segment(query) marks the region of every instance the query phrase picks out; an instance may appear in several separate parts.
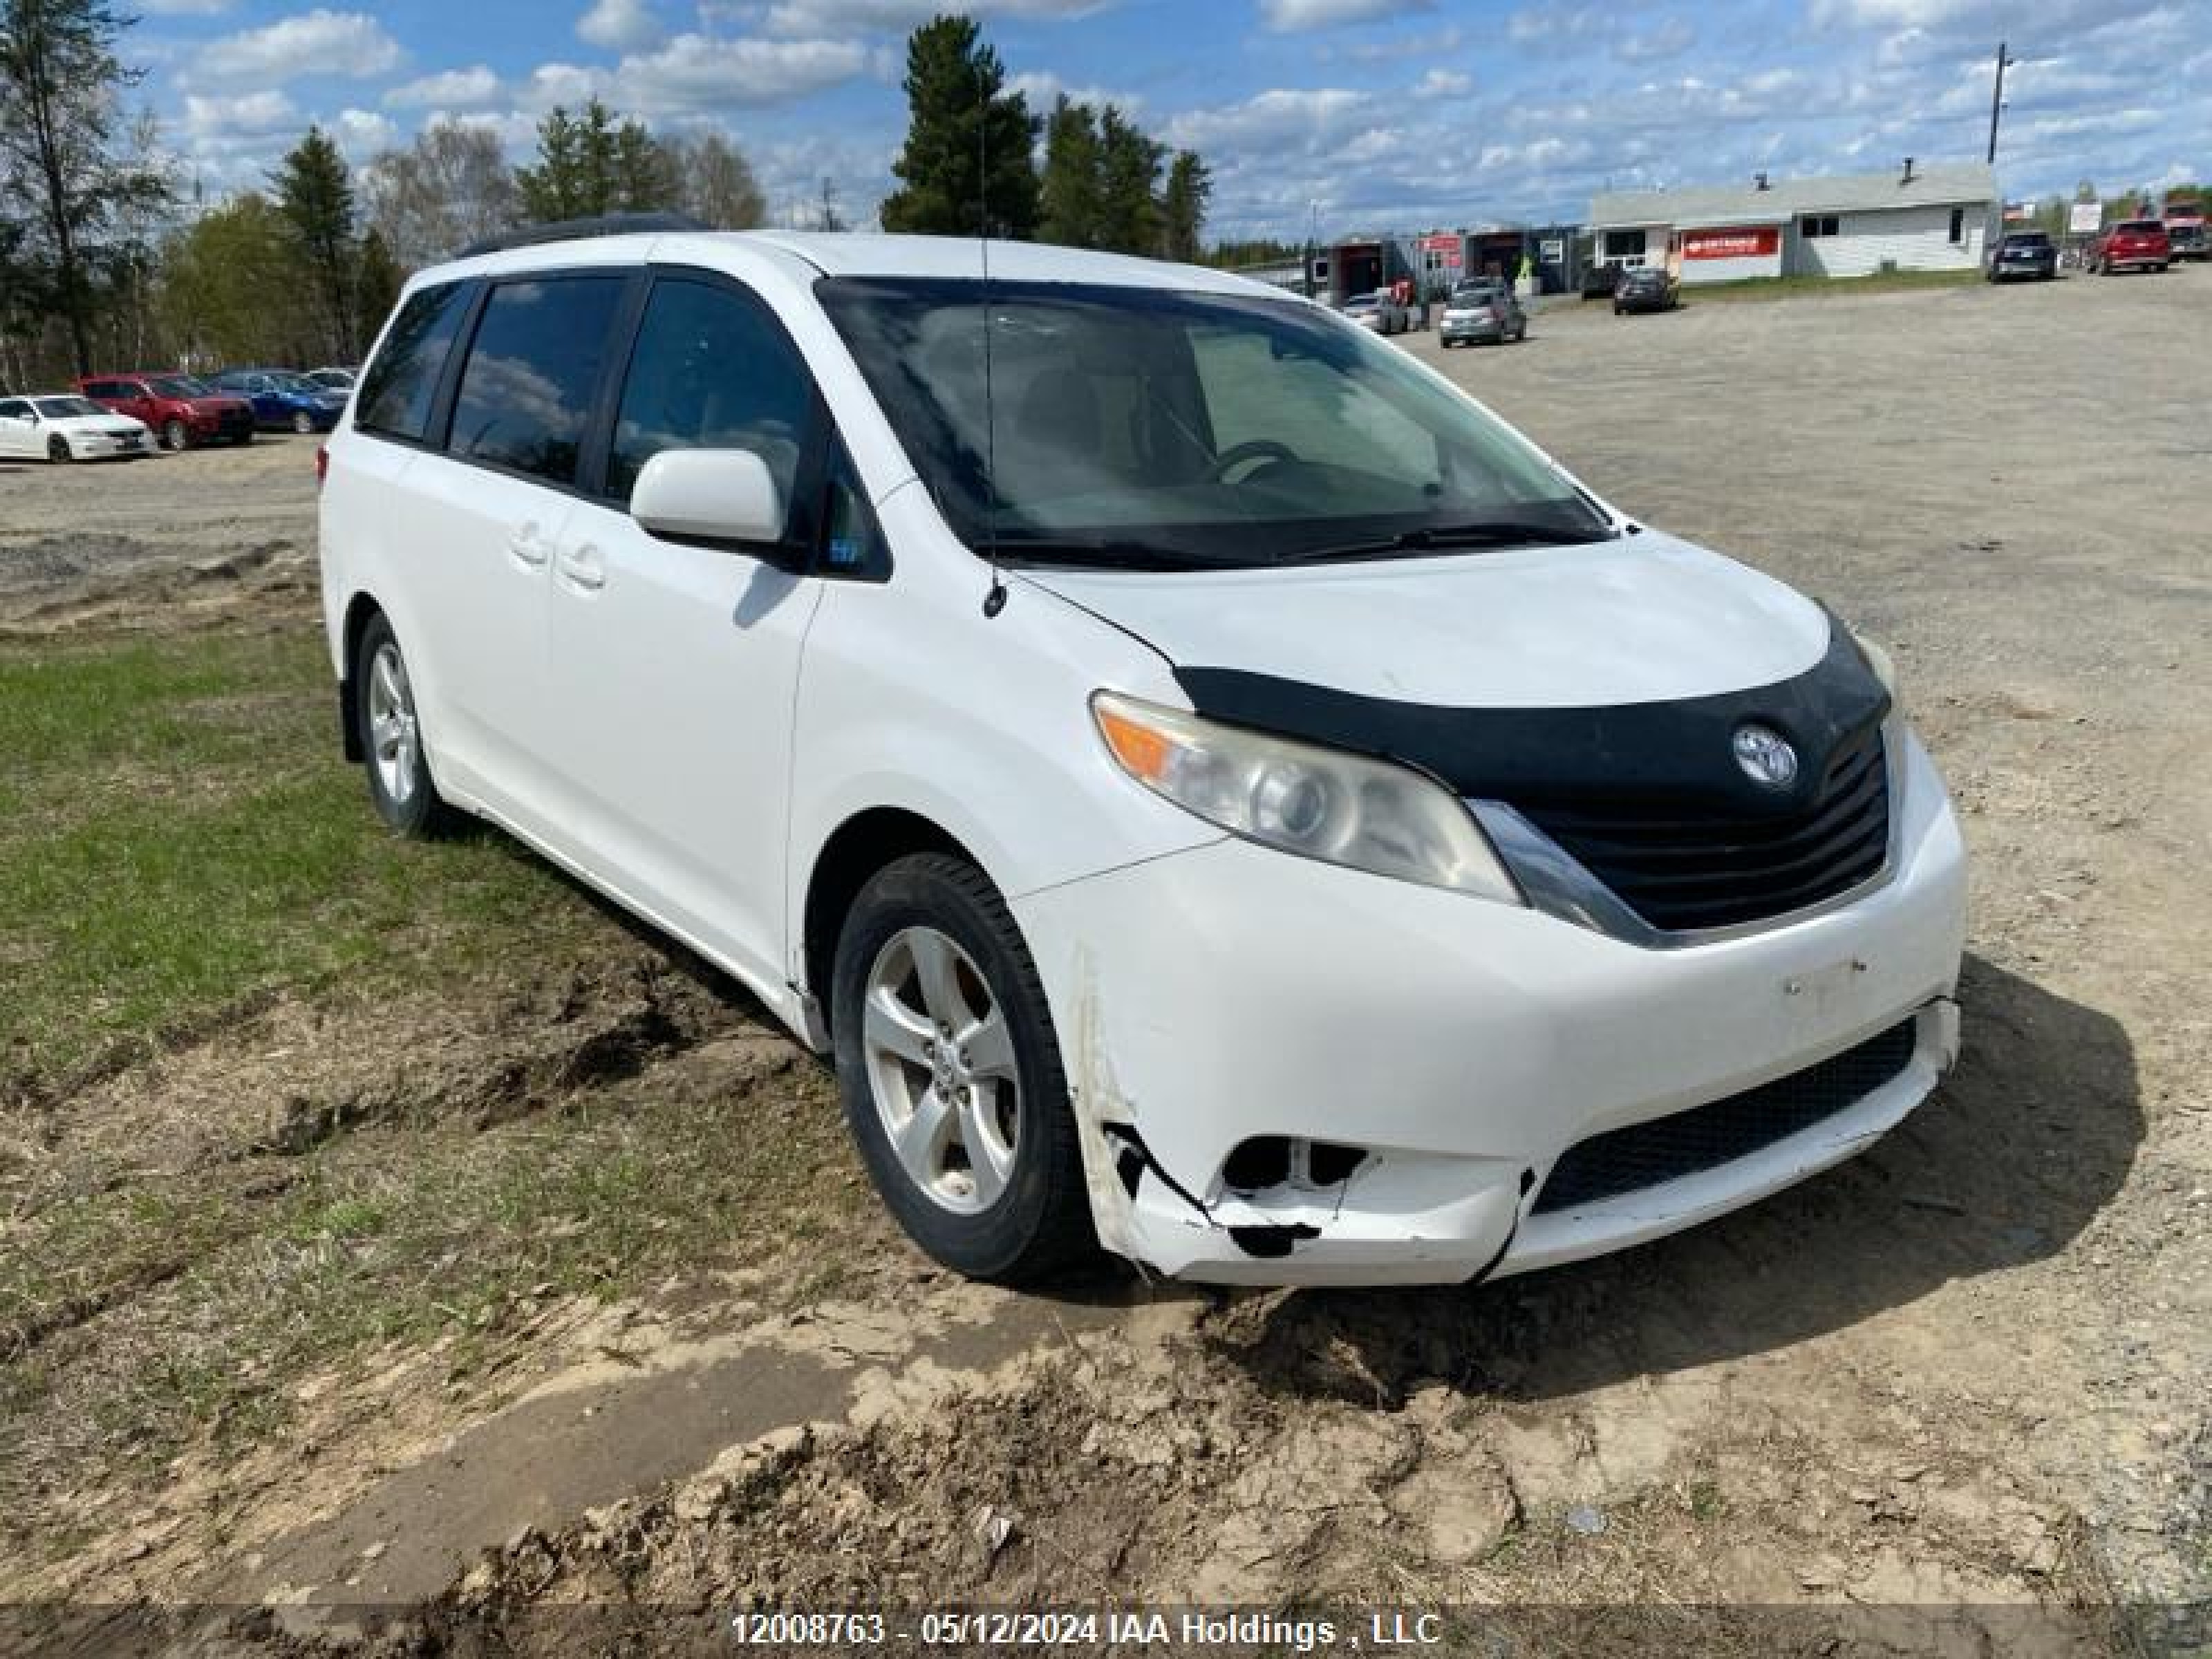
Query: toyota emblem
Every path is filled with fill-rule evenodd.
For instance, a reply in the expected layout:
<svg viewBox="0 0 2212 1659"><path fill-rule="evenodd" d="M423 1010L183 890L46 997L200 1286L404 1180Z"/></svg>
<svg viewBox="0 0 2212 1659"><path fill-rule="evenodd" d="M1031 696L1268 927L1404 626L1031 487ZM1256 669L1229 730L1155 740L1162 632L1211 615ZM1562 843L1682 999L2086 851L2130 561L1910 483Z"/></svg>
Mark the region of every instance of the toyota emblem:
<svg viewBox="0 0 2212 1659"><path fill-rule="evenodd" d="M1794 748L1781 734L1762 725L1748 724L1736 729L1731 744L1739 767L1750 780L1764 787L1778 789L1786 787L1796 779L1799 758Z"/></svg>

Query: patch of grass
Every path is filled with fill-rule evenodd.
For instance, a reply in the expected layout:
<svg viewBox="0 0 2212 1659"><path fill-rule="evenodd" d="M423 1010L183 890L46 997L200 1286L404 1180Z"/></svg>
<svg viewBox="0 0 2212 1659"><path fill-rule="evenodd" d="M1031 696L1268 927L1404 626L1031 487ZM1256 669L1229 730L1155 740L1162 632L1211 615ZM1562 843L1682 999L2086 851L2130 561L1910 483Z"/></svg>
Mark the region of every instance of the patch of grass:
<svg viewBox="0 0 2212 1659"><path fill-rule="evenodd" d="M429 847L398 842L373 816L357 772L339 756L331 681L319 637L304 630L269 635L0 651L0 806L12 826L0 854L0 1051L9 1071L52 1074L77 1066L118 1038L152 1034L273 987L314 988L343 974L381 981L464 970L495 950L593 925L597 915L548 869L495 835Z"/></svg>
<svg viewBox="0 0 2212 1659"><path fill-rule="evenodd" d="M1984 280L1979 269L1960 270L1902 270L1873 273L1863 276L1838 278L1806 275L1686 285L1682 291L1685 307L1715 301L1729 302L1803 297L1834 297L1875 293L1959 288Z"/></svg>

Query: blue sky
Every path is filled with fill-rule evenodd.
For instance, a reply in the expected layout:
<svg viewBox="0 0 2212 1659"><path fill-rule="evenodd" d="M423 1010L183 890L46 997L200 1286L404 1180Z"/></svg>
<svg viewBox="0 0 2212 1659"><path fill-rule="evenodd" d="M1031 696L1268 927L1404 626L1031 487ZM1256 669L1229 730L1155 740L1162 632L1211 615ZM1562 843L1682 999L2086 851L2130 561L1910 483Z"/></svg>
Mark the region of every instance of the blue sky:
<svg viewBox="0 0 2212 1659"><path fill-rule="evenodd" d="M2106 191L2212 174L2212 0L986 0L969 8L1037 106L1059 90L1122 102L1157 136L1200 150L1217 177L1212 234L1302 235L1314 216L1325 235L1358 224L1412 227L1583 217L1593 190L1747 179L1752 172L1885 171L1908 153L1925 161L1979 160L1985 143L1991 62L2000 35L2014 53L1999 175L2008 195L2044 193L2091 178ZM721 126L753 157L779 222L813 211L826 177L843 216L866 224L885 190L904 125L899 81L904 32L942 6L923 0L401 0L374 5L273 0L139 0L125 57L149 70L140 92L210 196L255 184L312 118L332 131L357 162L440 118L489 124L522 156L544 110L596 93L660 129Z"/></svg>

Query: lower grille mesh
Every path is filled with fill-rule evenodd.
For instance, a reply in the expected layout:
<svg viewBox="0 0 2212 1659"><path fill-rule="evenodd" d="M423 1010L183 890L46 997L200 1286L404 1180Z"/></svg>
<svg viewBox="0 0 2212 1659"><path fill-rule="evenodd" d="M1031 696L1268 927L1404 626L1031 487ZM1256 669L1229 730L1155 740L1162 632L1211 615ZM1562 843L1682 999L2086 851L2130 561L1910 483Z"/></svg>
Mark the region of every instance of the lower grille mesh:
<svg viewBox="0 0 2212 1659"><path fill-rule="evenodd" d="M1839 1113L1900 1074L1917 1046L1915 1021L1908 1020L1803 1071L1705 1105L1601 1133L1574 1145L1558 1162L1537 1197L1532 1212L1554 1212L1604 1200L1714 1168L1761 1150Z"/></svg>

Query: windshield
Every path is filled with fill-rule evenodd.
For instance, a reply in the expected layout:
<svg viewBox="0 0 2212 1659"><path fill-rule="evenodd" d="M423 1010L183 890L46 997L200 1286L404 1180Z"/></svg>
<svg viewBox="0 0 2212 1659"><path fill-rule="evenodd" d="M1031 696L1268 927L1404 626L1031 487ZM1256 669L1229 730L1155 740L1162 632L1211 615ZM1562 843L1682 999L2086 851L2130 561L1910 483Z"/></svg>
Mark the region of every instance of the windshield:
<svg viewBox="0 0 2212 1659"><path fill-rule="evenodd" d="M185 376L171 376L151 380L148 383L155 395L173 398L189 398L210 396L210 388L198 380Z"/></svg>
<svg viewBox="0 0 2212 1659"><path fill-rule="evenodd" d="M1010 556L1162 566L1260 564L1332 556L1387 556L1373 544L1470 532L1525 526L1524 541L1598 539L1612 534L1607 519L1518 435L1413 365L1402 352L1301 301L1068 284L994 284L990 290L992 394L987 426L980 284L968 281L836 278L816 289L943 512L971 547L992 542Z"/></svg>
<svg viewBox="0 0 2212 1659"><path fill-rule="evenodd" d="M77 397L56 397L33 399L35 406L40 414L48 418L65 418L104 416L109 411L88 398Z"/></svg>

